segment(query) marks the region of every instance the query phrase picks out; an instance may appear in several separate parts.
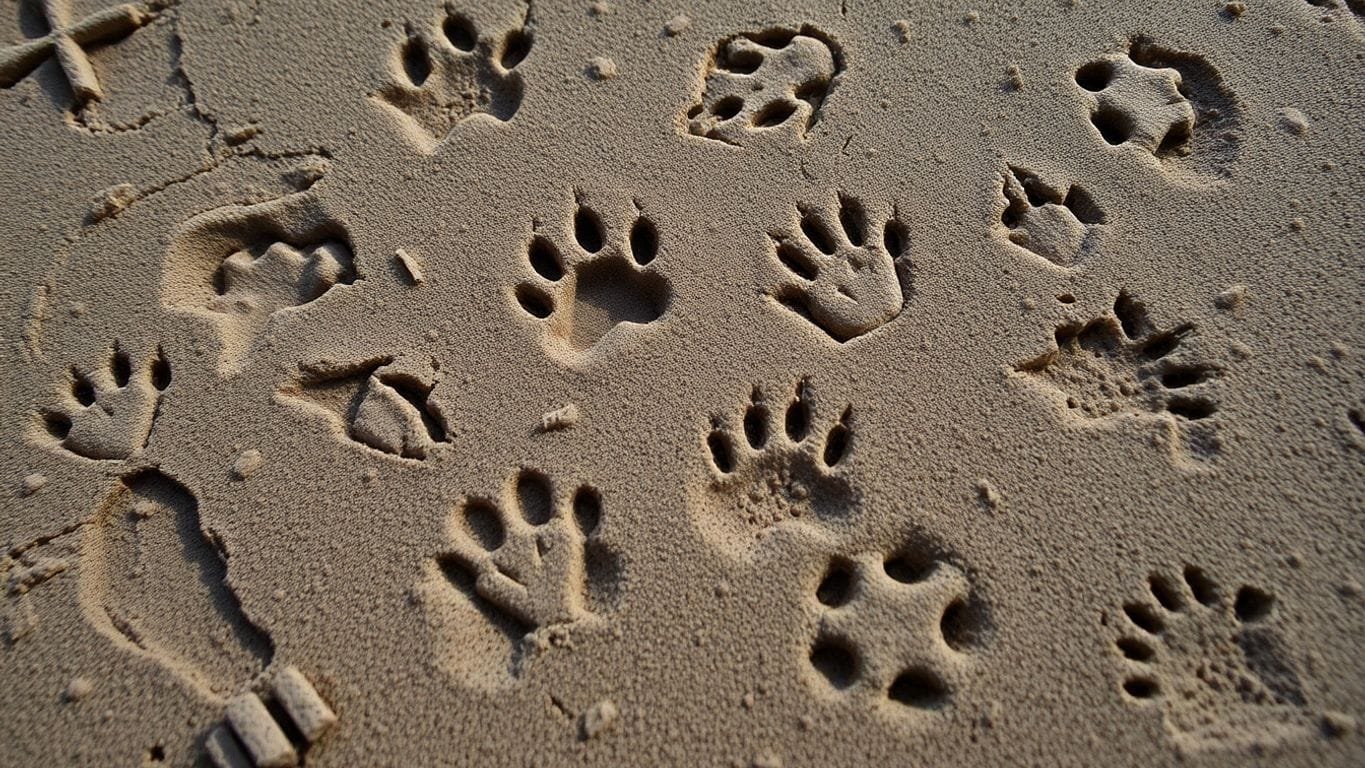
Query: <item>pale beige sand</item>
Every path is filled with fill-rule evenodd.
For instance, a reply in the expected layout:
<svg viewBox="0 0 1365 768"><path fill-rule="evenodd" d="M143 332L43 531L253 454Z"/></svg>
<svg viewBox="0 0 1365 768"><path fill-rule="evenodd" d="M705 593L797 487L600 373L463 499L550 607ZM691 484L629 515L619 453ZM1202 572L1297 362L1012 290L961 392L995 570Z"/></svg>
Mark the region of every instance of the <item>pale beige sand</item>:
<svg viewBox="0 0 1365 768"><path fill-rule="evenodd" d="M1 572L0 764L7 766L185 764L436 765L1365 765L1365 236L1365 6L1356 0L1211 2L826 3L582 2L165 2L109 8L108 0L5 0L0 54Z"/></svg>

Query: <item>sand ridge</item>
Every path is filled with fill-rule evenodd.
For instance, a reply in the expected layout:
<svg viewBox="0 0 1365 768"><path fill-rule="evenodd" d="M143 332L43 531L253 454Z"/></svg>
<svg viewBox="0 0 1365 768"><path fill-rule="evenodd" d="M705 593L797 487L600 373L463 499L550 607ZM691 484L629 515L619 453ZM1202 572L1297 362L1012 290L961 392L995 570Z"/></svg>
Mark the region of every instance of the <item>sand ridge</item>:
<svg viewBox="0 0 1365 768"><path fill-rule="evenodd" d="M623 2L361 3L21 0L0 10L0 163L4 338L0 733L2 765L1061 764L1354 765L1365 755L1364 587L1365 328L1360 319L1364 11L1350 0L1263 0L1153 9L1133 4L771 4Z"/></svg>

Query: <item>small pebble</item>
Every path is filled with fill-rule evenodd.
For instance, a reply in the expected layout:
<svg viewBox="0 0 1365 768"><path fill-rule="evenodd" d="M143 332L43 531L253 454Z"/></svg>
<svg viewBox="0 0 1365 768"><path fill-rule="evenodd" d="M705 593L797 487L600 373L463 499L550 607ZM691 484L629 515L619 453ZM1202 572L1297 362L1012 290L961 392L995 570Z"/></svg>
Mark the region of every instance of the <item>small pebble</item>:
<svg viewBox="0 0 1365 768"><path fill-rule="evenodd" d="M612 59L605 57L595 57L589 61L586 72L588 76L592 79L601 81L615 78L618 74L618 67Z"/></svg>
<svg viewBox="0 0 1365 768"><path fill-rule="evenodd" d="M24 497L30 496L36 493L44 487L48 482L45 476L40 473L31 473L23 478L20 485L20 495Z"/></svg>
<svg viewBox="0 0 1365 768"><path fill-rule="evenodd" d="M70 681L63 694L64 699L69 702L77 702L89 696L94 691L94 684L88 679L81 676L77 676Z"/></svg>
<svg viewBox="0 0 1365 768"><path fill-rule="evenodd" d="M263 460L261 453L255 449L248 449L240 453L234 460L231 471L234 479L239 480L246 480L262 466Z"/></svg>

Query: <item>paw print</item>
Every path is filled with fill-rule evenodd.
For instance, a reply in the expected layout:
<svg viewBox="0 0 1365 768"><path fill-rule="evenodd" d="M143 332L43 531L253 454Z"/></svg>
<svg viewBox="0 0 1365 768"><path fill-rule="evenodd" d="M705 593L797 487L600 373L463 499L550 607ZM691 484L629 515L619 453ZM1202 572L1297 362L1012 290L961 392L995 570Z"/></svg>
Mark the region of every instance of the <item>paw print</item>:
<svg viewBox="0 0 1365 768"><path fill-rule="evenodd" d="M449 442L448 417L431 395L440 381L435 363L385 357L353 364L320 363L305 367L301 381L282 390L282 394L319 408L342 426L350 438L378 451L408 459L428 459L442 445Z"/></svg>
<svg viewBox="0 0 1365 768"><path fill-rule="evenodd" d="M340 242L328 241L299 248L284 242L274 242L255 252L247 248L235 251L225 259L214 277L215 296L208 303L208 310L228 314L251 316L268 315L278 310L307 303L317 299L337 284L348 284L356 280L350 248Z"/></svg>
<svg viewBox="0 0 1365 768"><path fill-rule="evenodd" d="M551 238L537 232L527 246L528 277L514 290L515 299L523 311L541 323L554 342L550 349L566 347L571 354L582 354L592 349L620 324L646 326L664 315L671 297L668 282L655 271L654 263L661 250L657 226L638 211L626 231L608 230L599 214L580 202L573 219L573 247L560 249Z"/></svg>
<svg viewBox="0 0 1365 768"><path fill-rule="evenodd" d="M1213 424L1218 405L1209 392L1211 380L1222 372L1217 367L1179 353L1182 343L1195 329L1191 323L1160 331L1150 320L1143 305L1122 290L1114 303L1113 313L1084 323L1066 323L1055 330L1056 349L1015 367L1017 371L1040 379L1065 396L1068 410L1086 419L1105 419L1127 414L1167 415L1188 443L1196 458L1206 458L1219 450Z"/></svg>
<svg viewBox="0 0 1365 768"><path fill-rule="evenodd" d="M720 42L705 75L701 100L686 113L689 134L740 146L748 139L782 129L784 135L802 137L816 122L821 107L843 69L842 56L822 33L805 26L800 32L779 29L733 37Z"/></svg>
<svg viewBox="0 0 1365 768"><path fill-rule="evenodd" d="M893 213L881 226L874 225L863 205L855 197L839 194L837 212L813 207L799 207L797 226L790 231L771 235L776 255L788 278L772 295L786 307L808 319L837 342L844 342L870 332L897 317L906 303L910 277L909 261L903 259L908 245L908 231Z"/></svg>
<svg viewBox="0 0 1365 768"><path fill-rule="evenodd" d="M1085 190L1077 185L1070 185L1062 192L1046 184L1038 175L1024 169L1010 166L1004 178L1003 193L1007 205L1001 213L1001 223L1008 233L1008 240L1057 266L1068 268L1075 266L1087 249L1095 226L1106 223L1104 213Z"/></svg>
<svg viewBox="0 0 1365 768"><path fill-rule="evenodd" d="M451 549L437 557L447 571L454 570L462 587L518 627L522 634L546 627L577 622L591 615L590 606L600 601L594 596L614 593L619 575L614 558L597 537L602 515L602 499L596 488L582 484L569 496L560 498L547 475L527 468L516 475L509 493L499 500L468 498L456 515L450 529Z"/></svg>
<svg viewBox="0 0 1365 768"><path fill-rule="evenodd" d="M47 431L65 449L77 455L92 459L126 459L146 446L156 418L160 397L171 381L171 366L160 351L137 360L115 342L105 363L92 370L83 370L73 366L70 372L69 384L58 403L42 410L42 419Z"/></svg>
<svg viewBox="0 0 1365 768"><path fill-rule="evenodd" d="M1179 166L1222 175L1240 153L1243 108L1214 66L1197 54L1162 47L1145 38L1131 39L1127 53L1112 54L1086 64L1075 72L1074 79L1089 107L1092 125L1108 145L1133 145L1163 161L1176 161Z"/></svg>
<svg viewBox="0 0 1365 768"><path fill-rule="evenodd" d="M1159 705L1169 732L1195 747L1250 741L1277 730L1306 729L1313 725L1290 646L1278 627L1275 596L1254 586L1242 586L1234 593L1227 592L1198 567L1189 566L1178 576L1158 572L1150 577L1142 598L1125 604L1115 626L1117 655L1121 658L1121 690L1126 699L1136 705Z"/></svg>
<svg viewBox="0 0 1365 768"><path fill-rule="evenodd" d="M1181 152L1192 135L1195 119L1194 109L1181 91L1181 74L1173 68L1149 68L1136 63L1126 54L1113 54L1081 67L1075 74L1075 82L1092 97L1091 122L1109 145L1131 143L1158 157L1166 157Z"/></svg>
<svg viewBox="0 0 1365 768"><path fill-rule="evenodd" d="M520 107L524 88L522 76L515 71L530 52L533 40L529 11L521 26L499 36L489 37L482 35L470 17L453 10L431 25L408 24L406 38L399 47L394 64L393 81L375 95L420 126L431 141L429 149L440 143L457 124L474 114L485 114L504 122L511 120Z"/></svg>
<svg viewBox="0 0 1365 768"><path fill-rule="evenodd" d="M784 522L812 517L823 524L848 518L855 501L853 490L840 471L853 446L852 411L847 405L833 423L820 427L809 382L802 379L786 398L772 398L760 388L755 386L737 425L717 416L705 441L711 461L712 480L706 504L709 514L702 531L717 533L724 549L749 540Z"/></svg>
<svg viewBox="0 0 1365 768"><path fill-rule="evenodd" d="M965 679L970 652L983 641L988 627L985 606L973 597L968 577L922 542L913 541L890 555L874 552L831 559L813 592L809 609L814 622L809 657L813 687L823 695L838 699L848 699L895 714L939 711L947 708Z"/></svg>

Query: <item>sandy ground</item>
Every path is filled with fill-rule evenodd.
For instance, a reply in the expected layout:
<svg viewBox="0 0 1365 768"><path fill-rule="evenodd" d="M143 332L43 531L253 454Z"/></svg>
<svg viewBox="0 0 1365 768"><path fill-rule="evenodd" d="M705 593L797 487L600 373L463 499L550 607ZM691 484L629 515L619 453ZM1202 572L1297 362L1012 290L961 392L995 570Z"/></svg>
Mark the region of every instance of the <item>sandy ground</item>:
<svg viewBox="0 0 1365 768"><path fill-rule="evenodd" d="M226 765L1365 765L1365 236L1365 7L1357 0L976 3L404 2L4 0L0 27L0 766Z"/></svg>

